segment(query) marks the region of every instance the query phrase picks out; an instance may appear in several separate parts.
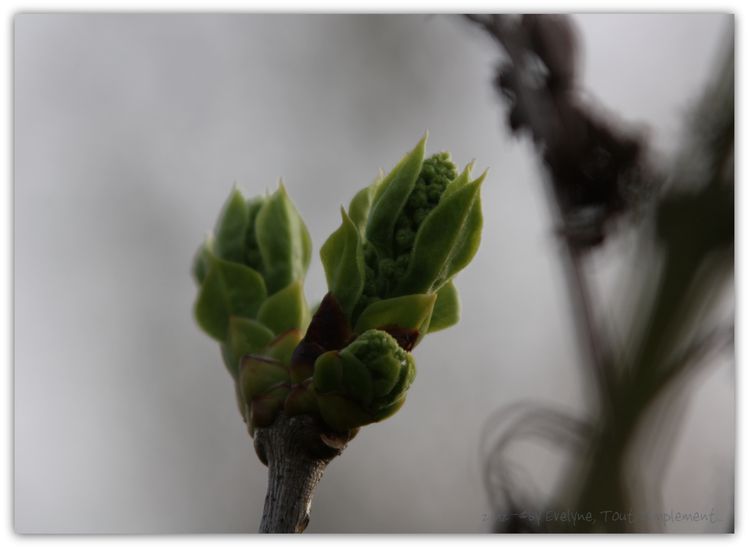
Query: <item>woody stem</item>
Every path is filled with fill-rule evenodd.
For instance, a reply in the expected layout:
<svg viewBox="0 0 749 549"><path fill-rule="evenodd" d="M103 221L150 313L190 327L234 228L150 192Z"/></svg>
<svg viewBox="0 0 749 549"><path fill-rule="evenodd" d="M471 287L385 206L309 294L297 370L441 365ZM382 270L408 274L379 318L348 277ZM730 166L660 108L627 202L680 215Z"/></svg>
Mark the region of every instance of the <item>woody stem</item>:
<svg viewBox="0 0 749 549"><path fill-rule="evenodd" d="M310 511L314 491L324 472L327 465L334 456L316 457L310 452L307 442L314 428L308 416L296 416L290 418L281 413L270 427L258 429L255 435L255 447L258 454L268 465L268 484L264 508L259 533L301 533L305 530L310 519Z"/></svg>

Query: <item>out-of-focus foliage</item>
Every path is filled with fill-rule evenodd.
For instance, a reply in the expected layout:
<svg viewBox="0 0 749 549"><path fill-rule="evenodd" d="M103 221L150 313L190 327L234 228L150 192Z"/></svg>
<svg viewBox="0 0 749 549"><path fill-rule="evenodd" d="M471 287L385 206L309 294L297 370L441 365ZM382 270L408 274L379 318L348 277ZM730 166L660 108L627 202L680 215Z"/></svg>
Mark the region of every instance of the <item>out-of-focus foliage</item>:
<svg viewBox="0 0 749 549"><path fill-rule="evenodd" d="M575 321L585 343L585 363L594 381L590 413L581 419L547 407L531 406L518 414L515 407L503 413L500 433L487 455L486 479L497 513L518 519L496 523L497 531L589 532L657 531L662 524L631 518L632 502L649 503L651 516L660 508L635 489L640 472L631 466L644 428L672 430L679 417L665 417L670 403L689 387L690 375L708 362L705 357L732 344L733 328L709 313L730 288L733 272L734 224L733 137L734 127L732 46L687 126L683 151L673 166L661 174L646 159L646 144L586 106L577 87L579 40L568 16L467 16L497 40L509 58L501 67L495 85L509 103L509 130L530 133L548 171L553 207L559 214L572 297L577 307ZM589 289L588 261L615 230L635 231L641 243L633 301L636 305L623 346L597 320L597 305ZM558 491L534 498L508 456L510 442L529 436L549 440L569 452L571 465ZM654 453L666 454L669 439L662 430L651 435ZM634 210L629 224L613 223ZM606 521L614 512L627 519ZM574 521L560 510L578 514ZM582 519L589 512L594 521Z"/></svg>

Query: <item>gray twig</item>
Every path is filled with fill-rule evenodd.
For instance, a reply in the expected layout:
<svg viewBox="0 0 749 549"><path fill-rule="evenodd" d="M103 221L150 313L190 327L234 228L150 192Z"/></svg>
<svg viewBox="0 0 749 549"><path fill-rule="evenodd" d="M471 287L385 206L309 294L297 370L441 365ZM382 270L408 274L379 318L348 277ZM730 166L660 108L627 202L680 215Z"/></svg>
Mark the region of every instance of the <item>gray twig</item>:
<svg viewBox="0 0 749 549"><path fill-rule="evenodd" d="M295 416L290 418L281 413L270 427L258 429L255 434L254 441L256 451L261 460L268 466L268 485L263 513L259 533L300 533L305 530L310 518L310 510L314 491L330 461L344 450L346 444L342 444L337 449L320 443L320 431L314 419L306 415ZM325 450L315 452L318 447Z"/></svg>

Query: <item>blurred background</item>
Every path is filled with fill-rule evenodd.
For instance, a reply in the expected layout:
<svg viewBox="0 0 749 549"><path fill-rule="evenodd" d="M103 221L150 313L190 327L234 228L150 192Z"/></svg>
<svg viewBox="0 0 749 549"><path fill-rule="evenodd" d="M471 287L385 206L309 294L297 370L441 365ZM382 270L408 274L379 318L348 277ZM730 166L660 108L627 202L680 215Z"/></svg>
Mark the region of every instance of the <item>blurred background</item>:
<svg viewBox="0 0 749 549"><path fill-rule="evenodd" d="M257 531L265 494L266 468L256 459L216 345L198 329L191 314L196 288L188 272L195 249L211 228L233 183L250 195L274 189L281 177L310 230L316 250L305 288L312 303L327 291L317 251L339 222L337 208L384 169L388 169L429 129L428 151L449 150L460 167L475 158L477 169L491 168L483 190L485 224L482 245L472 265L455 279L462 298L462 320L456 327L427 339L416 351L418 374L404 409L392 420L365 428L327 471L316 492L308 532L490 532L497 516L484 479L486 426L497 410L523 400L576 413L584 409L586 388L559 249L543 185L544 174L530 142L512 137L504 126L505 108L492 87L499 52L489 37L458 16L98 15L20 14L14 18L15 436L14 452L15 530L22 533L172 533ZM733 24L731 16L700 14L636 15L574 15L582 39L583 84L593 102L636 124L663 159L676 153L689 111L700 97ZM651 481L664 511L715 512L716 523L668 523L666 531L726 531L732 521L735 399L733 362L728 355L701 370L690 386L672 441L671 459ZM615 305L621 264L637 243L625 238L604 250L596 262L603 311ZM564 458L551 447L528 445L516 450L542 492L564 472Z"/></svg>

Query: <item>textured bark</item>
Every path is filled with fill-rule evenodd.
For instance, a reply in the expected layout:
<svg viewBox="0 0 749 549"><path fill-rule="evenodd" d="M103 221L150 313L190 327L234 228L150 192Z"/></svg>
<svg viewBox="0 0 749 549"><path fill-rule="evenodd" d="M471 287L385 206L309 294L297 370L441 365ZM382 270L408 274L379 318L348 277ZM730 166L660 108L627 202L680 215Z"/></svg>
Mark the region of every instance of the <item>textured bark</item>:
<svg viewBox="0 0 749 549"><path fill-rule="evenodd" d="M310 519L310 510L315 488L320 480L328 463L344 449L345 443L332 448L314 420L308 416L287 417L280 413L278 418L270 427L258 429L255 434L255 448L259 458L268 466L268 485L263 513L259 533L300 533L304 531Z"/></svg>

